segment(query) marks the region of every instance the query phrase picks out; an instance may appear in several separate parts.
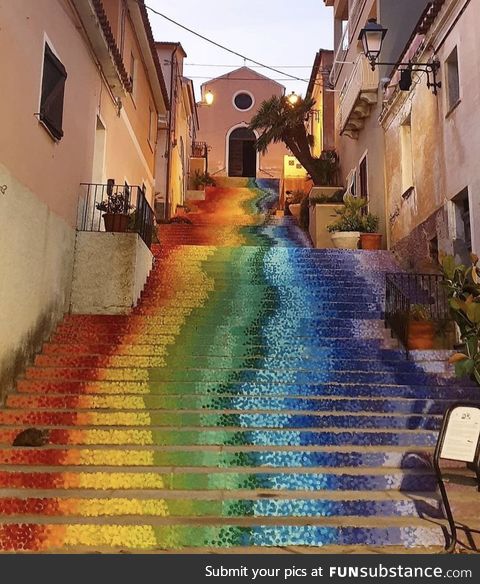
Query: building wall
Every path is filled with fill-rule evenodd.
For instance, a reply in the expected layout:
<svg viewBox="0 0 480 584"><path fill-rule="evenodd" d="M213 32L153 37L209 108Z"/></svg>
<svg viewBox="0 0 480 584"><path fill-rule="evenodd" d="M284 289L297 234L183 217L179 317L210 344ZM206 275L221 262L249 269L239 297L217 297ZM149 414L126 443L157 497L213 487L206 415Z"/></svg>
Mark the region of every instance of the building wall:
<svg viewBox="0 0 480 584"><path fill-rule="evenodd" d="M427 3L427 0L406 0L400 3L395 0L359 0L348 2L337 0L334 8L335 20L334 28L335 32L336 61L345 63L336 63L331 79L335 82L336 96L335 111L339 109L340 92L352 74L354 60L363 52L357 37L369 18L377 18L390 32L386 37L381 57L382 61L396 62ZM381 81L388 73L389 67L381 66L378 70L379 85L376 104L371 107L370 114L365 120L365 124L358 134L358 140L345 135L340 135L340 128L336 133L336 147L340 157L341 175L345 185L347 177L351 171L356 171L356 190L360 191L360 164L363 158L367 156L367 174L369 210L380 217L380 232L387 236L388 221L385 203L384 156L385 148L383 131L379 123L379 118L382 112L383 88ZM343 38L342 34L344 20L349 22L348 35ZM397 26L400 21L402 26Z"/></svg>
<svg viewBox="0 0 480 584"><path fill-rule="evenodd" d="M152 195L154 154L147 143L148 123L143 107L152 97L139 70L138 102L134 105L126 94L120 112L99 70L76 14L67 0L45 0L41 2L0 0L0 17L0 44L11 49L0 54L0 76L4 90L0 93L0 185L6 185L5 193L0 195L0 361L0 391L4 391L49 334L69 306L80 183L109 177L134 184L145 183ZM36 117L39 110L44 48L46 40L67 69L63 115L63 139L55 141ZM103 164L94 163L97 116L104 122L106 146Z"/></svg>
<svg viewBox="0 0 480 584"><path fill-rule="evenodd" d="M439 46L437 56L441 65L439 77L443 85L436 97L426 86L425 74L421 76L410 92L401 92L392 96L386 106L382 121L385 132L386 152L385 167L388 211L391 225L391 243L403 263L414 269L422 269L436 262L436 253L429 242L437 239L439 253L456 254L460 248L454 240L461 238L457 231L456 206L452 201L463 189L468 188L469 196L473 250L480 250L480 179L476 154L480 145L480 130L474 121L478 116L480 101L477 89L480 85L479 51L480 43L475 31L480 21L479 15L471 2L457 21L463 2L447 1L426 37L417 38L414 46ZM446 67L445 62L456 46L458 51L460 78L460 101L452 111L448 111ZM402 125L411 118L411 162L402 150ZM411 164L413 189L409 196L402 196L405 186L402 180L407 164ZM427 61L433 54L420 51L415 58L419 61ZM412 254L413 261L408 261L407 254ZM460 255L457 259L464 260Z"/></svg>
<svg viewBox="0 0 480 584"><path fill-rule="evenodd" d="M277 83L261 76L247 67L243 67L226 76L206 82L202 87L203 94L211 91L214 95L214 103L210 106L202 105L199 109L199 129L198 140L207 142L209 149L209 158L208 167L211 175L228 176L227 135L236 127L246 126L257 111L262 102L269 99L274 95L280 96L284 94L284 88ZM263 178L281 178L282 174L284 155L289 154L284 144L274 144L269 147L267 154L259 156L257 176ZM245 91L252 94L254 98L253 107L247 111L238 111L233 104L233 96L240 91Z"/></svg>
<svg viewBox="0 0 480 584"><path fill-rule="evenodd" d="M310 119L310 133L314 138L314 142L312 148L312 156L319 157L324 150L333 150L335 147L335 102L334 93L328 90L328 70L331 69L333 61L333 51L329 51L321 50L320 54L318 71L311 92L311 97L315 100L314 113Z"/></svg>
<svg viewBox="0 0 480 584"><path fill-rule="evenodd" d="M449 202L464 188L468 186L471 217L472 241L474 250L480 251L480 177L478 155L480 151L480 126L479 122L480 110L480 39L478 32L480 25L480 13L478 5L475 1L471 1L448 36L444 36L459 14L464 2L456 1L446 3L443 14L447 17L436 39L438 45L443 35L445 39L439 50L438 57L442 65L444 87L446 86L445 69L445 62L456 45L458 51L460 78L460 103L451 113L447 111L445 90L440 98L442 123L445 177L445 196ZM451 224L449 234L452 240L455 236L455 228Z"/></svg>
<svg viewBox="0 0 480 584"><path fill-rule="evenodd" d="M196 121L189 95L190 87L190 81L183 77L183 61L186 55L179 43L157 43L157 50L164 75L171 102L171 110L170 117L171 129L161 130L163 148L157 152L157 179L156 190L159 195L158 199L165 203L168 199L167 217L175 214L177 206L184 204L186 190L188 186L189 162L192 149L192 142L195 138L196 128ZM168 196L166 194L168 181ZM171 160L168 165L168 156ZM167 173L169 177L167 182Z"/></svg>
<svg viewBox="0 0 480 584"><path fill-rule="evenodd" d="M139 42L125 3L121 0L103 0L105 11L109 19L110 25L124 62L126 70L130 73L131 55L135 58L133 91L124 96L119 121L118 111L112 104L111 97L108 92L102 92L99 109L107 124L107 154L106 159L107 177L122 182L126 180L129 184L145 184L148 200L153 205L155 186L155 140L150 139L150 110L158 120L158 116L147 71L144 65ZM156 130L153 135L156 140Z"/></svg>

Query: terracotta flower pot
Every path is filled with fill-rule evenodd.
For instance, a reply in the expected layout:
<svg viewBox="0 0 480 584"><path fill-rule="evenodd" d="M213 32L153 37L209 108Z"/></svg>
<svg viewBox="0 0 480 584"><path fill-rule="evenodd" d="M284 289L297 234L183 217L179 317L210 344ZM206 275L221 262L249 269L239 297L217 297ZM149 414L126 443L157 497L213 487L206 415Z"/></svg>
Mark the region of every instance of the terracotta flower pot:
<svg viewBox="0 0 480 584"><path fill-rule="evenodd" d="M382 241L382 234L378 233L361 233L360 238L360 245L361 249L366 250L380 250Z"/></svg>
<svg viewBox="0 0 480 584"><path fill-rule="evenodd" d="M339 231L331 233L331 239L333 244L335 248L342 249L358 249L358 244L360 237L360 232L355 231L349 232L347 231L343 232Z"/></svg>
<svg viewBox="0 0 480 584"><path fill-rule="evenodd" d="M434 344L435 330L434 323L429 321L415 321L411 320L409 323L408 338L408 349L413 350L428 350L433 348Z"/></svg>
<svg viewBox="0 0 480 584"><path fill-rule="evenodd" d="M297 219L299 219L300 215L300 210L301 206L298 202L298 204L293 204L293 203L289 205L289 209L292 215L293 216Z"/></svg>
<svg viewBox="0 0 480 584"><path fill-rule="evenodd" d="M128 227L129 221L129 214L124 214L104 213L103 216L105 228L105 232L126 232Z"/></svg>

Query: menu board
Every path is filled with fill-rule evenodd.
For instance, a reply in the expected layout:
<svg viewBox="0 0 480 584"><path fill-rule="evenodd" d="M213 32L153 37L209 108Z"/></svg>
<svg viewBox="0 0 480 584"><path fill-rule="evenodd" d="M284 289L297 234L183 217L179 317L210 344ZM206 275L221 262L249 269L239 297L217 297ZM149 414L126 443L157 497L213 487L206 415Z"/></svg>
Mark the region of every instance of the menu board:
<svg viewBox="0 0 480 584"><path fill-rule="evenodd" d="M480 437L480 408L473 406L457 406L451 413L449 417L440 456L442 458L459 461L468 462L474 462L477 448Z"/></svg>

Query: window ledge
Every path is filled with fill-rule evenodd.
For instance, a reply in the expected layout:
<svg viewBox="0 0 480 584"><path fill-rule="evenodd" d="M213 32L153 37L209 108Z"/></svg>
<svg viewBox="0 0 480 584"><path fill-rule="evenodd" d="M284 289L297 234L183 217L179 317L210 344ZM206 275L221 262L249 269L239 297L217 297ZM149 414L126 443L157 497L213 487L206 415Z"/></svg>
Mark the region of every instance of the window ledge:
<svg viewBox="0 0 480 584"><path fill-rule="evenodd" d="M57 138L52 132L44 121L38 117L37 116L38 125L41 126L55 144L57 144L60 142L61 138Z"/></svg>
<svg viewBox="0 0 480 584"><path fill-rule="evenodd" d="M445 118L449 118L454 112L461 103L463 101L460 99L458 99L450 108L446 114Z"/></svg>

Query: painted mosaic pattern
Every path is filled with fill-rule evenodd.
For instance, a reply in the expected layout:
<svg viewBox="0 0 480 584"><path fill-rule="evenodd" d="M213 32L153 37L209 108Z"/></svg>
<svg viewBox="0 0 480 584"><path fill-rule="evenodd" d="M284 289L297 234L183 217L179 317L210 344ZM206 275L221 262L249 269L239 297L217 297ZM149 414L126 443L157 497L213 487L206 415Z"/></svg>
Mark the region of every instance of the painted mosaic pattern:
<svg viewBox="0 0 480 584"><path fill-rule="evenodd" d="M278 181L220 181L204 200L192 203L191 225L170 225L160 228L161 244L154 247L156 263L138 305L129 316L67 316L0 411L0 551L131 550L268 546L443 546L442 511L430 465L442 413L455 399L475 400L478 390L459 382L425 372L396 351L382 349L383 272L395 269L390 255L311 249L308 238L290 218L275 218L272 213L278 199ZM45 443L38 447L11 447L20 431L32 427L43 430Z"/></svg>

